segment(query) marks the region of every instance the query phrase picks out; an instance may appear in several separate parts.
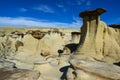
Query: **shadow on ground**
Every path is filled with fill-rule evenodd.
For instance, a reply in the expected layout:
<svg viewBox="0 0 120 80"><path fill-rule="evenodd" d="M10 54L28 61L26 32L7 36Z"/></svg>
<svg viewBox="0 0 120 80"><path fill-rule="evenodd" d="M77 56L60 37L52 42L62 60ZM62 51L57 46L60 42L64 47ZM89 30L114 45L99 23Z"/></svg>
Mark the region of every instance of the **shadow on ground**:
<svg viewBox="0 0 120 80"><path fill-rule="evenodd" d="M117 62L112 64L116 65L120 67L120 62Z"/></svg>
<svg viewBox="0 0 120 80"><path fill-rule="evenodd" d="M67 76L66 75L68 71L68 68L71 66L65 66L61 68L60 67L60 72L63 72L62 76L59 78L62 80L67 80Z"/></svg>
<svg viewBox="0 0 120 80"><path fill-rule="evenodd" d="M72 54L77 48L78 44L74 43L72 43L70 44L65 45L66 48L67 46L70 50Z"/></svg>

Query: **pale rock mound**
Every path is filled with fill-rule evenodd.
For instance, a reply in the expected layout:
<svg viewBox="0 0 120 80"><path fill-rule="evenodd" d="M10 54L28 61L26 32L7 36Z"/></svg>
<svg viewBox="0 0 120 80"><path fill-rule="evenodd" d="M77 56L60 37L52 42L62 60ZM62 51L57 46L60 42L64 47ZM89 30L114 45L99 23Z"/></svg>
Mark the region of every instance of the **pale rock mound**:
<svg viewBox="0 0 120 80"><path fill-rule="evenodd" d="M16 64L12 62L11 62L8 60L4 59L0 59L0 80L37 80L39 78L40 74L38 71L29 70L25 69L20 69L16 68Z"/></svg>
<svg viewBox="0 0 120 80"><path fill-rule="evenodd" d="M0 59L0 68L11 68L15 67L15 63L2 59Z"/></svg>
<svg viewBox="0 0 120 80"><path fill-rule="evenodd" d="M0 68L0 80L37 80L40 75L41 74L37 71L24 70L20 69L12 68Z"/></svg>
<svg viewBox="0 0 120 80"><path fill-rule="evenodd" d="M40 71L41 75L38 80L66 80L66 75L69 64L68 62L69 56L68 56L64 55L66 56L56 57L55 56L47 58L48 59L43 61L39 61L35 63L34 64L34 70L36 70Z"/></svg>
<svg viewBox="0 0 120 80"><path fill-rule="evenodd" d="M110 64L103 62L97 61L91 58L92 59L74 59L70 60L71 68L68 69L67 78L67 80L120 80L120 67Z"/></svg>

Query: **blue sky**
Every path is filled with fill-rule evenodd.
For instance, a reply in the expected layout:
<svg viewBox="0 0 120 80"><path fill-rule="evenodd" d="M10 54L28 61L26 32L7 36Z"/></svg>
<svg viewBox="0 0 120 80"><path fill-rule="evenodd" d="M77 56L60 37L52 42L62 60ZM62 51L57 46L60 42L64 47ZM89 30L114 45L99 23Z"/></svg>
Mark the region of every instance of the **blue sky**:
<svg viewBox="0 0 120 80"><path fill-rule="evenodd" d="M78 16L80 11L81 12L87 10L99 8L104 8L108 11L101 16L101 20L105 21L108 25L111 24L119 24L120 22L120 8L119 10L120 4L120 0L0 0L0 26L23 26L27 27L31 26L40 27L55 27L68 28L72 28L79 29L82 24L82 19Z"/></svg>

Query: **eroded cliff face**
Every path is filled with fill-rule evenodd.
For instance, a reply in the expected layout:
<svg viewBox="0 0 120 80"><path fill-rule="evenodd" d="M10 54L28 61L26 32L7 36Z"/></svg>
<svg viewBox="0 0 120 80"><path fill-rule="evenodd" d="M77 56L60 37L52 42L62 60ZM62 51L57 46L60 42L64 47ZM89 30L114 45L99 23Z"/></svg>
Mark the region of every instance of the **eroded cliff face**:
<svg viewBox="0 0 120 80"><path fill-rule="evenodd" d="M89 11L88 11L80 13L80 15L83 19L83 25L81 29L81 37L78 48L77 49L76 54L90 56L101 60L105 60L105 61L113 63L113 62L120 61L120 53L119 55L120 51L120 35L119 37L120 33L120 29L118 28L107 27L107 26L104 22L100 21L100 15L106 11L103 9L95 9L97 10Z"/></svg>
<svg viewBox="0 0 120 80"><path fill-rule="evenodd" d="M104 38L103 49L104 49L103 52L103 57L104 55L103 59L104 61L111 62L119 62L120 60L120 28L116 28L108 27L107 28L105 32Z"/></svg>

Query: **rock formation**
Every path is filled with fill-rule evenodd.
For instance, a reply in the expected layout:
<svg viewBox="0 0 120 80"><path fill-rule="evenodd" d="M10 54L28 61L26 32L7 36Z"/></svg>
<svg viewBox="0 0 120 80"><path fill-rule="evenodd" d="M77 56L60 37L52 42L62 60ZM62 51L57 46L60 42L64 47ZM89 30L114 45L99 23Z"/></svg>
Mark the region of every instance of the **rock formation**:
<svg viewBox="0 0 120 80"><path fill-rule="evenodd" d="M40 31L41 30L35 30L37 31L32 31L31 35L36 39L38 39L38 40L43 38L45 35L45 33Z"/></svg>
<svg viewBox="0 0 120 80"><path fill-rule="evenodd" d="M1 28L1 33L2 37L1 35L0 40L1 38L0 43L0 56L6 58L16 59L20 61L27 62L33 62L37 60L42 59L47 56L52 55L57 55L57 56L59 55L58 50L63 49L65 44L72 43L70 42L71 38L71 33L72 31L76 31L77 33L77 30L61 29L54 28L52 29L53 28L47 29L34 29L26 28L14 29L10 28L9 30L6 28ZM7 36L2 36L5 35ZM70 54L69 52L68 54Z"/></svg>
<svg viewBox="0 0 120 80"><path fill-rule="evenodd" d="M0 80L37 80L39 78L40 74L38 71L29 70L25 69L20 69L16 68L16 67L15 63L2 59L0 59Z"/></svg>
<svg viewBox="0 0 120 80"><path fill-rule="evenodd" d="M0 59L0 68L14 68L15 67L15 63L2 59Z"/></svg>
<svg viewBox="0 0 120 80"><path fill-rule="evenodd" d="M1 68L0 71L0 80L37 80L39 78L40 74L38 71L22 70L23 69L9 68Z"/></svg>
<svg viewBox="0 0 120 80"><path fill-rule="evenodd" d="M81 37L79 45L77 49L76 54L89 56L102 60L112 63L118 61L120 61L120 53L119 55L120 51L120 32L119 34L120 29L118 28L107 27L107 26L104 22L100 21L100 15L105 12L106 12L106 10L101 8L98 9L89 11L87 11L80 13L80 17L84 18L83 19L83 25L81 29Z"/></svg>
<svg viewBox="0 0 120 80"><path fill-rule="evenodd" d="M59 80L64 72L60 71L59 69L65 66L67 66L69 65L68 60L70 52L66 55L62 55L61 57L58 57L58 50L62 50L67 43L70 43L71 38L71 34L72 30L67 30L67 32L65 32L64 28L63 30L57 29L50 29L46 30L40 29L18 29L10 29L7 31L8 30L3 28L1 29L0 44L0 58L4 58L6 60L1 60L0 67L0 74L2 73L4 74L0 76L0 80L22 80L24 79L29 80L45 80L49 79L54 80ZM21 33L25 35L22 37ZM37 72L35 71L36 69L37 71ZM40 63L43 62L45 63ZM40 74L41 72L41 76ZM64 78L63 76L62 78ZM39 79L38 78L39 76Z"/></svg>
<svg viewBox="0 0 120 80"><path fill-rule="evenodd" d="M74 59L70 60L70 64L71 64L70 68L68 70L67 76L67 80L119 80L120 78L120 67L110 64L104 62L100 62L93 59L88 58L86 59Z"/></svg>

